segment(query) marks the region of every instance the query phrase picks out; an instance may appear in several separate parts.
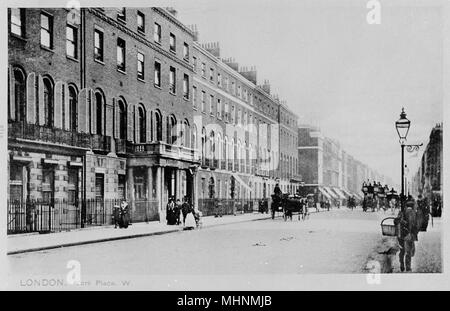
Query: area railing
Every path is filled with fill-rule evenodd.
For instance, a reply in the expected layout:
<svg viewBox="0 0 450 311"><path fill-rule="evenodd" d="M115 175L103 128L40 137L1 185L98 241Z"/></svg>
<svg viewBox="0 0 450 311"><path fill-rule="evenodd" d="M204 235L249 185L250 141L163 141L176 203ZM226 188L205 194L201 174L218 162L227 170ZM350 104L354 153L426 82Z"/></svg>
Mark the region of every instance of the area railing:
<svg viewBox="0 0 450 311"><path fill-rule="evenodd" d="M18 200L14 201L10 200L7 203L7 234L13 234L31 232L58 232L93 226L113 225L117 216L117 208L123 200L115 199L91 199L72 201L54 199L49 201L29 200ZM146 222L159 220L158 207L158 201L144 199L129 202L129 211L132 222Z"/></svg>

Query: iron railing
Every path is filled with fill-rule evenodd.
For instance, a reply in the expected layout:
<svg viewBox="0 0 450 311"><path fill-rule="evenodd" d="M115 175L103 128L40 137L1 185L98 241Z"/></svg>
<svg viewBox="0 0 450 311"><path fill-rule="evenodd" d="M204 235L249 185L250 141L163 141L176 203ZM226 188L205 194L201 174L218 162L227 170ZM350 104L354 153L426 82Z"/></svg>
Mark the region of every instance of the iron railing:
<svg viewBox="0 0 450 311"><path fill-rule="evenodd" d="M30 124L23 121L16 122L10 122L8 125L8 134L10 138L17 139L17 138L38 141L48 142L58 144L67 145L85 148L90 148L94 150L108 152L111 150L111 137L102 135L83 133L35 124Z"/></svg>
<svg viewBox="0 0 450 311"><path fill-rule="evenodd" d="M50 127L34 124L30 124L23 121L13 122L8 124L8 132L9 138L18 139L16 138L38 141L42 141L86 148L90 148L91 144L91 135L86 133L82 133Z"/></svg>
<svg viewBox="0 0 450 311"><path fill-rule="evenodd" d="M121 200L117 199L90 199L73 202L55 199L47 202L35 200L18 201L7 201L7 234L13 234L31 232L55 232L66 231L85 227L94 226L113 225L117 210L114 207L120 206ZM145 222L159 220L158 207L158 200L137 200L133 202L129 202L131 222Z"/></svg>
<svg viewBox="0 0 450 311"><path fill-rule="evenodd" d="M214 199L208 198L206 199L199 199L198 206L199 204L199 210L202 212L203 216L220 215L229 215L247 213L251 213L258 210L258 200L252 199Z"/></svg>

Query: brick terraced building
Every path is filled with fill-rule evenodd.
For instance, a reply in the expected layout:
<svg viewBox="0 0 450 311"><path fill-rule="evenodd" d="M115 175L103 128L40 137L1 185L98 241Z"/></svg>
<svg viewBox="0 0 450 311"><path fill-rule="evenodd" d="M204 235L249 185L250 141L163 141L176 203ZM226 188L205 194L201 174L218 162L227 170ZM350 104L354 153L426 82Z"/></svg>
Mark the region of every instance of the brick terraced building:
<svg viewBox="0 0 450 311"><path fill-rule="evenodd" d="M48 229L55 230L95 224L105 224L111 222L112 208L122 198L130 203L134 221L165 220L165 208L170 196L179 199L187 197L193 205L208 214L214 213L218 202L225 206L224 212L252 211L259 199L269 198L277 181L285 191L295 192L298 186L296 140L296 117L284 102L271 94L268 82L261 86L257 85L255 69L240 69L233 61L220 59L219 43L199 44L197 29L181 24L172 8L83 8L79 10L59 8L12 8L8 10L9 31L8 42L8 167L9 171L8 200L8 233ZM293 141L293 146L284 143Z"/></svg>

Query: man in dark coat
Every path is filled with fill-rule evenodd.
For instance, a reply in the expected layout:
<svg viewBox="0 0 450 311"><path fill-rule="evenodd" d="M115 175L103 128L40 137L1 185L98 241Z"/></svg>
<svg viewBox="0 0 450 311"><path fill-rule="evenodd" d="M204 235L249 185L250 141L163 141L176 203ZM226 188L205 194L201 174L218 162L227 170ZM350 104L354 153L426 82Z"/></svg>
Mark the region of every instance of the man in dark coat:
<svg viewBox="0 0 450 311"><path fill-rule="evenodd" d="M175 213L175 205L174 198L170 198L167 204L166 209L166 217L167 223L168 225L172 225L176 224Z"/></svg>
<svg viewBox="0 0 450 311"><path fill-rule="evenodd" d="M183 223L184 225L185 221L187 215L191 210L191 208L188 202L188 198L186 197L185 196L181 209L183 217Z"/></svg>
<svg viewBox="0 0 450 311"><path fill-rule="evenodd" d="M409 195L407 200L404 209L400 211L397 217L394 222L396 225L400 225L398 240L400 248L399 258L400 264L400 268L402 272L406 269L407 273L411 271L411 260L415 253L415 241L418 241L417 234L418 232L416 216L416 209L415 202L411 195Z"/></svg>

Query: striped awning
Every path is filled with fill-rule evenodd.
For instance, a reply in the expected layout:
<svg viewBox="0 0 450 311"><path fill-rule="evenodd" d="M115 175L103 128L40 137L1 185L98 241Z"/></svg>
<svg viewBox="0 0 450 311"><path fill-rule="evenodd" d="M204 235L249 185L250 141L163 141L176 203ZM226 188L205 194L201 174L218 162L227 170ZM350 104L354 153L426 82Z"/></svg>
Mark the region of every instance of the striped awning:
<svg viewBox="0 0 450 311"><path fill-rule="evenodd" d="M325 190L327 191L331 198L338 199L339 199L339 196L333 191L328 187L324 187Z"/></svg>
<svg viewBox="0 0 450 311"><path fill-rule="evenodd" d="M324 188L320 187L319 186L319 191L326 197L329 199L333 198L329 195L329 194Z"/></svg>
<svg viewBox="0 0 450 311"><path fill-rule="evenodd" d="M345 194L340 190L342 189L337 188L333 188L333 190L337 193L341 200L342 199L346 199L346 198Z"/></svg>

